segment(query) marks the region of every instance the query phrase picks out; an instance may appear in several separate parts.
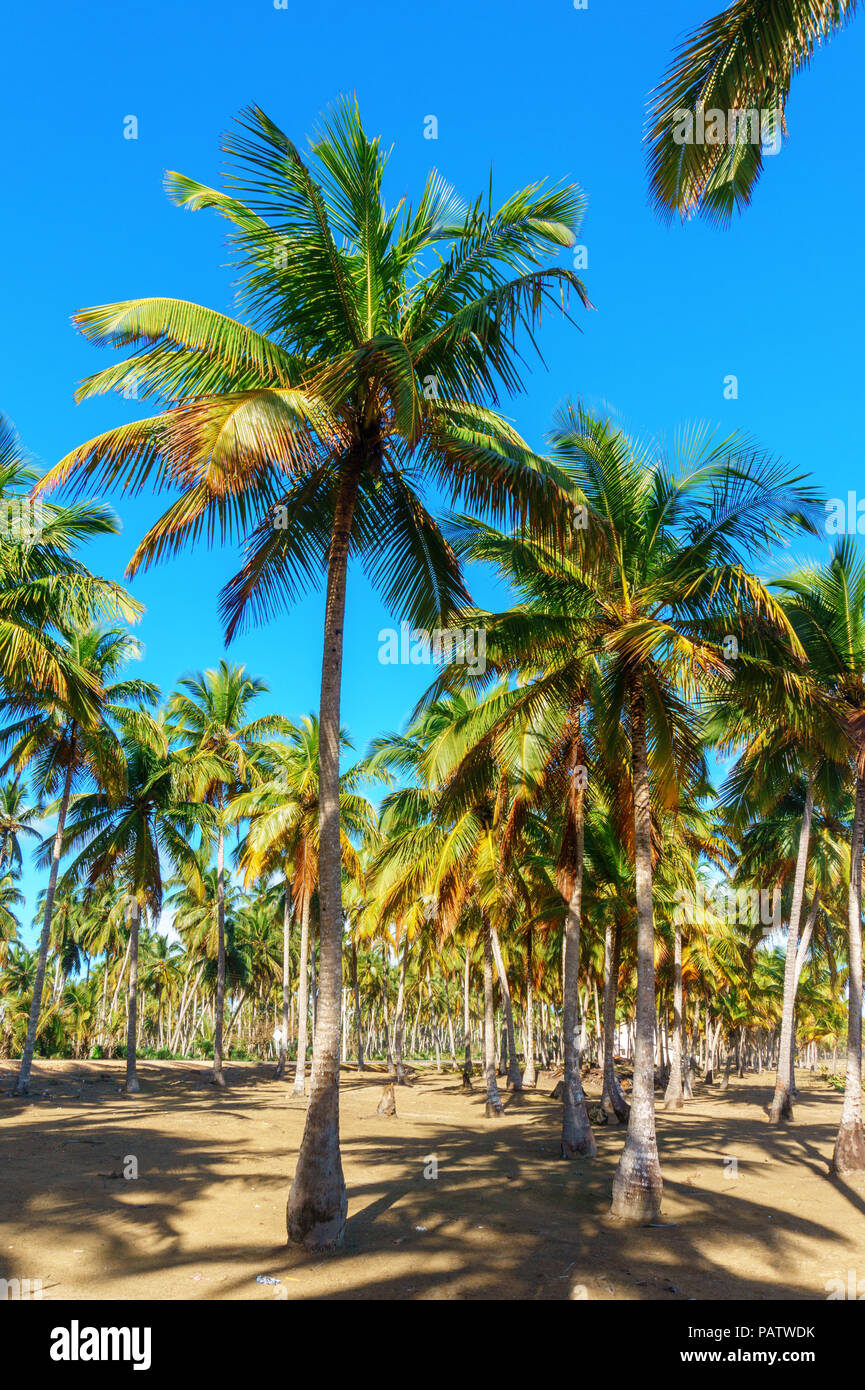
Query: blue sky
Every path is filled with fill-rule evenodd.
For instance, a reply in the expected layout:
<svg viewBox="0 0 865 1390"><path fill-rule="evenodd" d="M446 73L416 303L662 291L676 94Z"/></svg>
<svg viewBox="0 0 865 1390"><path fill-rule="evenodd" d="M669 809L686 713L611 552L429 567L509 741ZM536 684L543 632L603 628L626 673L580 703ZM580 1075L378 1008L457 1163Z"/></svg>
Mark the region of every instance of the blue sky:
<svg viewBox="0 0 865 1390"><path fill-rule="evenodd" d="M836 497L860 487L859 416L863 271L859 248L865 203L852 100L865 59L865 24L855 24L826 48L796 84L788 109L789 141L768 167L749 212L728 230L662 225L648 207L641 139L646 97L685 30L715 11L715 3L590 3L580 11L568 0L521 5L505 0L413 6L378 0L276 9L271 0L233 0L125 5L96 0L82 9L49 0L8 14L0 111L6 197L0 228L0 261L4 266L1 408L45 467L83 439L145 411L119 396L74 405L73 390L81 377L112 359L76 335L69 317L79 307L139 296L167 295L234 310L223 223L174 209L161 190L165 168L218 184L220 135L243 106L255 101L300 144L323 109L343 92L356 92L367 129L393 146L387 196L416 196L434 166L468 199L486 191L492 165L495 202L537 178L577 180L587 194L585 279L596 310L578 315L583 332L551 318L541 333L547 366L534 368L527 394L505 407L529 441L540 448L553 410L567 393L613 409L626 425L663 434L694 420L745 430ZM215 664L224 651L215 598L237 563L234 553L198 550L138 578L132 588L148 609L138 631L146 649L142 673L168 690L182 672ZM380 667L377 632L393 621L357 574L348 588L343 715L359 750L380 730L398 727L426 684L425 667ZM270 682L269 707L300 715L318 704L321 595L234 644L228 655ZM115 499L125 533L86 552L91 569L119 578L135 542L159 511L159 501ZM472 581L477 600L490 603L494 590L482 576ZM723 399L727 375L738 377L738 400ZM427 115L438 118L438 140L423 138ZM138 139L124 139L124 118L137 117Z"/></svg>

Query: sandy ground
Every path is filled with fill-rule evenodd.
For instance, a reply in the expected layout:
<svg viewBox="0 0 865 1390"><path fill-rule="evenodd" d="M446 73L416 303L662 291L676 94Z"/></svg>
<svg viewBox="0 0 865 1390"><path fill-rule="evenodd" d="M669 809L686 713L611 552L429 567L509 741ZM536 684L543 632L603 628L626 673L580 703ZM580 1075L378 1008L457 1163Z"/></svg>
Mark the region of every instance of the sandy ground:
<svg viewBox="0 0 865 1390"><path fill-rule="evenodd" d="M665 1182L662 1225L624 1229L607 1217L611 1179L625 1133L618 1125L597 1127L598 1159L567 1164L557 1157L561 1107L547 1095L553 1079L542 1076L538 1091L508 1096L502 1119L485 1120L480 1084L467 1096L453 1077L425 1073L397 1092L397 1116L376 1117L383 1076L345 1071L342 1105L343 1159L349 1194L349 1218L342 1252L309 1256L284 1245L284 1207L304 1118L304 1104L271 1078L272 1067L232 1063L224 1094L209 1086L204 1063L142 1063L142 1095L122 1095L123 1063L38 1062L30 1100L13 1098L13 1065L0 1062L0 1277L41 1279L44 1299L599 1299L603 1300L826 1299L828 1282L865 1269L865 1181L842 1185L827 1175L842 1096L803 1073L794 1126L772 1130L765 1119L770 1077L733 1081L727 1093L704 1089L677 1115L658 1114L658 1137ZM282 1282L258 1285L259 1274Z"/></svg>

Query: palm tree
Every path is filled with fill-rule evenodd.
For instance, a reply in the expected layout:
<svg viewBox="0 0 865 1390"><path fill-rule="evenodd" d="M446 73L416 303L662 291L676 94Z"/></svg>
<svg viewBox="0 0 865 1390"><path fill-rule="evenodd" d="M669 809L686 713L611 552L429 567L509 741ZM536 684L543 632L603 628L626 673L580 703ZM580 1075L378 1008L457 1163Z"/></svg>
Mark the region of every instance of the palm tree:
<svg viewBox="0 0 865 1390"><path fill-rule="evenodd" d="M74 651L65 640L67 628L120 617L133 622L143 609L120 585L94 576L74 557L80 543L119 531L119 523L109 508L85 503L65 507L32 500L29 490L38 479L9 420L0 412L0 499L7 522L0 530L0 680L5 691L17 690L25 696L35 691L51 693L82 717L86 714L95 685L93 675L76 666Z"/></svg>
<svg viewBox="0 0 865 1390"><path fill-rule="evenodd" d="M67 635L71 668L81 672L88 705L36 686L26 689L21 685L0 699L0 709L14 719L0 731L0 744L9 750L3 769L13 768L17 776L31 766L40 795L59 793L56 828L47 858L50 867L45 899L36 980L27 1035L15 1094L28 1095L32 1060L39 1020L50 937L52 912L70 799L75 781L89 780L110 794L120 794L126 769L116 728L135 720L137 709L156 700L155 686L139 679L118 678L124 666L140 654L140 645L122 628L92 628L72 629Z"/></svg>
<svg viewBox="0 0 865 1390"><path fill-rule="evenodd" d="M225 932L224 909L225 885L225 811L232 794L248 780L250 763L261 750L261 740L288 727L287 722L277 716L267 716L251 722L246 718L251 702L269 689L263 680L248 675L243 666L230 667L223 659L218 668L184 678L168 703L172 740L178 749L191 750L208 760L215 773L198 791L216 809L218 896L218 973L212 1083L224 1087L223 1042L225 984Z"/></svg>
<svg viewBox="0 0 865 1390"><path fill-rule="evenodd" d="M319 874L319 830L320 726L314 715L304 717L297 726L287 726L288 742L269 742L263 750L258 779L253 789L236 797L229 807L230 818L248 820L249 827L240 858L248 882L268 873L283 872L288 890L289 865L295 869L289 895L300 909L301 931L298 988L298 1042L293 1093L303 1095L305 1091L305 1073L308 1033L308 980L310 909ZM356 791L364 773L361 764L341 774L339 791L341 855L345 868L356 882L362 877L361 863L350 836L370 836L376 819L371 804ZM283 999L283 1049L287 1043L287 995ZM347 751L352 746L346 730L340 730L340 748Z"/></svg>
<svg viewBox="0 0 865 1390"><path fill-rule="evenodd" d="M862 1122L862 863L865 828L865 559L851 537L837 542L827 566L812 565L783 580L783 590L790 595L790 608L798 631L802 631L816 680L832 693L851 744L853 805L850 838L850 862L847 911L848 989L848 1034L846 1080L843 1110L833 1158L834 1170L840 1174L865 1169L865 1134Z"/></svg>
<svg viewBox="0 0 865 1390"><path fill-rule="evenodd" d="M64 874L63 883L86 882L93 886L109 876L120 886L125 898L130 935L126 1073L127 1093L140 1092L136 1066L138 990L138 946L142 910L158 922L163 900L163 865L168 864L196 886L201 866L189 839L196 831L206 833L211 829L212 815L210 808L188 798L189 787L221 770L207 754L199 756L200 766L190 769L188 758L171 751L166 725L143 713L119 736L125 771L119 791L80 792L72 799L69 823L63 836L63 850L78 852Z"/></svg>
<svg viewBox="0 0 865 1390"><path fill-rule="evenodd" d="M655 208L667 219L701 214L709 220L723 223L749 203L763 169L765 139L776 146L786 128L784 114L793 76L808 65L815 52L850 21L857 9L856 0L734 0L733 4L687 34L663 80L653 94L648 129L650 193ZM712 130L712 140L684 139L683 117L698 121L700 112L723 112L724 132ZM745 119L749 112L760 112L761 131Z"/></svg>
<svg viewBox="0 0 865 1390"><path fill-rule="evenodd" d="M38 839L38 832L34 824L42 815L42 807L28 805L27 793L19 778L11 778L0 785L0 871L6 870L15 875L19 875L22 867L21 836L31 836Z"/></svg>
<svg viewBox="0 0 865 1390"><path fill-rule="evenodd" d="M637 985L634 1078L627 1139L613 1182L613 1215L626 1220L651 1221L659 1212L662 1188L654 1126L654 939L652 797L673 810L680 785L688 786L703 760L691 703L700 690L729 675L723 644L726 634L736 634L742 648L760 648L763 633L786 632L795 651L801 652L782 610L761 581L746 572L741 558L765 552L773 541L807 524L813 531L818 499L810 489L737 435L719 441L702 429L681 434L673 456L656 443L635 443L607 421L595 420L568 403L556 418L552 437L557 461L572 470L578 504L586 510L573 536L582 564L573 580L591 602L591 644L604 663L598 738L615 750L625 729L629 745L637 926Z"/></svg>
<svg viewBox="0 0 865 1390"><path fill-rule="evenodd" d="M490 405L522 388L517 333L532 343L539 316L571 289L588 306L585 288L572 270L547 262L576 239L584 202L577 187L530 185L494 211L491 200L465 207L437 174L430 175L417 207L385 208L382 193L386 154L364 131L356 105L345 100L323 123L307 158L259 108L249 109L223 145L236 166L226 193L171 173L168 190L182 207L214 209L233 225L243 304L256 321L256 329L197 305L165 299L139 300L81 311L76 321L91 341L139 348L130 359L85 381L80 396L121 388L134 377L140 391L169 402L164 413L120 427L83 445L58 464L44 484L103 482L135 492L179 488L181 495L142 540L131 561L132 572L198 539L250 538L247 561L222 598L229 638L248 617L268 618L310 584L327 576L321 690L321 983L311 1098L288 1209L288 1239L319 1246L341 1241L347 1199L339 1151L339 1046L342 928L338 757L345 594L349 554L357 555L389 604L417 625L438 627L466 595L457 562L424 501L427 486L489 508L492 516L543 519L558 479Z"/></svg>

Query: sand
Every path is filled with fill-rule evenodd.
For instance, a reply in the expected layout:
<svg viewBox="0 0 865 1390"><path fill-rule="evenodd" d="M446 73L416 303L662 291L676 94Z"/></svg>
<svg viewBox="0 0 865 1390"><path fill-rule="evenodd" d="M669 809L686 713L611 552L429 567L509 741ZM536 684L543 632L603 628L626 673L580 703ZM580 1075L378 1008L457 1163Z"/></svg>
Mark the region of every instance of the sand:
<svg viewBox="0 0 865 1390"><path fill-rule="evenodd" d="M141 1063L142 1095L122 1095L123 1062L37 1062L30 1100L12 1098L15 1066L0 1061L0 1278L41 1280L43 1299L363 1299L822 1300L851 1269L865 1274L865 1180L842 1184L827 1175L842 1096L803 1072L793 1125L769 1128L770 1076L733 1080L727 1093L700 1085L696 1099L676 1114L658 1113L658 1139L665 1184L662 1225L625 1229L607 1217L612 1174L625 1136L621 1126L597 1126L598 1159L566 1163L557 1156L561 1106L547 1096L554 1078L542 1076L537 1091L507 1095L504 1117L485 1120L480 1083L469 1096L455 1077L426 1070L396 1092L397 1116L376 1117L383 1075L345 1070L342 1103L343 1161L350 1199L345 1245L338 1253L309 1255L284 1245L284 1208L304 1119L304 1104L263 1065L232 1063L225 1093L210 1087L204 1063ZM259 1274L281 1282L257 1284Z"/></svg>

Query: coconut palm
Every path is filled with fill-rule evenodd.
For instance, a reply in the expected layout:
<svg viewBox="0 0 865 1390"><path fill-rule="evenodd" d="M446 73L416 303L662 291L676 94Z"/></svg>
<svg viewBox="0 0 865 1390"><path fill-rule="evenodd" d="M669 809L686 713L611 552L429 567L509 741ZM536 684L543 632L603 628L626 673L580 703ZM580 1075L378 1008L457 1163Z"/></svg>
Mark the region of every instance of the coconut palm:
<svg viewBox="0 0 865 1390"><path fill-rule="evenodd" d="M140 655L140 645L124 628L71 628L66 637L70 658L70 668L82 672L81 689L85 691L87 703L82 707L79 697L67 698L35 684L26 689L21 684L0 697L0 711L13 719L0 730L0 746L8 750L3 767L14 769L16 777L29 767L40 796L59 794L55 831L48 856L49 872L39 950L39 962L29 1025L15 1093L28 1095L32 1059L39 1019L50 938L52 913L70 799L75 783L89 781L110 795L121 793L126 769L117 730L134 724L138 712L156 699L156 689L151 683L123 676L123 667Z"/></svg>
<svg viewBox="0 0 865 1390"><path fill-rule="evenodd" d="M636 443L608 421L593 419L569 403L556 416L552 437L557 461L572 469L580 523L574 530L575 548L583 563L572 581L593 601L587 625L604 670L597 737L615 750L625 729L629 745L637 926L637 984L634 1080L627 1140L614 1178L612 1214L624 1220L651 1221L660 1209L662 1183L654 1127L654 948L652 800L675 809L679 785L690 786L703 758L692 706L700 691L729 675L723 639L734 634L741 646L759 650L769 634L785 633L797 654L802 651L781 608L763 584L746 570L742 559L765 552L771 543L807 525L813 531L818 499L811 489L737 435L718 440L702 428L681 433L672 452L653 442Z"/></svg>
<svg viewBox="0 0 865 1390"><path fill-rule="evenodd" d="M242 304L257 324L254 328L200 306L166 299L137 300L81 311L76 321L92 342L139 348L128 360L87 380L79 395L121 388L134 378L139 393L168 403L163 413L114 429L74 450L45 482L180 490L181 495L141 541L130 564L133 572L200 538L250 537L246 563L222 597L229 637L248 618L267 618L326 575L321 701L321 986L311 1099L288 1211L288 1238L316 1246L341 1240L347 1203L339 1153L338 1084L342 929L338 773L342 645L348 556L357 556L390 605L414 623L435 628L466 595L458 565L424 501L428 486L488 508L493 516L543 519L558 479L490 405L522 388L518 334L532 345L539 316L571 290L587 305L586 289L572 270L549 262L575 241L584 203L578 188L531 185L494 210L491 199L464 206L438 175L431 175L417 205L386 208L381 191L387 155L364 131L355 103L344 100L323 122L306 157L258 107L247 111L223 145L236 166L225 193L171 173L168 191L182 207L213 209L232 224Z"/></svg>
<svg viewBox="0 0 865 1390"><path fill-rule="evenodd" d="M294 1084L294 1094L304 1095L308 1033L308 983L310 911L319 873L319 793L320 731L318 719L311 714L289 728L286 742L269 741L263 751L255 787L233 799L228 814L234 820L248 820L249 826L239 857L248 882L267 874L281 872L287 879L293 865L290 895L300 912L301 930L298 987L298 1040ZM356 791L365 774L361 764L344 772L340 779L341 856L346 870L357 883L362 877L361 862L351 837L368 837L376 826L372 805ZM287 1043L287 997L283 1000L283 1050ZM352 749L346 729L340 730L340 750Z"/></svg>
<svg viewBox="0 0 865 1390"><path fill-rule="evenodd" d="M847 918L849 980L847 1064L844 1103L833 1159L834 1170L840 1174L865 1169L865 1134L862 1123L862 862L865 825L865 559L851 537L837 541L828 565L810 565L783 580L783 591L790 596L789 607L798 631L803 633L816 681L831 692L848 733L852 751L850 779L854 797L850 838L850 859Z"/></svg>
<svg viewBox="0 0 865 1390"><path fill-rule="evenodd" d="M143 713L118 739L124 762L124 775L119 790L76 793L71 802L69 822L62 839L62 850L75 852L75 857L63 874L63 883L85 882L94 885L108 875L117 883L125 899L130 938L127 1028L126 1092L140 1092L136 1063L138 991L138 951L141 914L146 911L157 922L162 909L164 865L170 866L196 886L201 868L190 841L196 831L205 834L212 829L212 809L189 798L189 789L205 779L219 775L222 764L204 754L197 755L198 766L190 768L189 757L172 751L166 724Z"/></svg>
<svg viewBox="0 0 865 1390"><path fill-rule="evenodd" d="M207 759L215 774L197 790L216 809L216 821L218 892L218 971L212 1083L224 1087L223 1044L225 982L225 928L224 924L226 807L232 795L249 780L251 763L262 748L262 739L287 730L288 722L278 716L265 716L253 721L248 720L249 708L253 701L269 689L264 681L250 676L242 666L231 666L223 659L218 667L183 679L168 702L172 741L179 750L189 750Z"/></svg>
<svg viewBox="0 0 865 1390"><path fill-rule="evenodd" d="M808 65L814 53L847 24L857 11L857 0L738 0L687 34L650 105L648 134L650 191L653 204L663 217L702 215L709 220L722 223L749 204L764 167L764 144L776 148L786 128L784 114L793 77ZM722 111L725 130L711 130L711 138L685 140L684 120L697 120L701 112ZM748 125L748 112L760 112L761 129Z"/></svg>
<svg viewBox="0 0 865 1390"><path fill-rule="evenodd" d="M0 682L4 691L17 690L23 699L34 692L54 695L81 718L86 716L97 685L93 674L76 665L74 648L65 640L67 628L122 618L132 622L143 609L120 585L91 575L74 554L83 542L119 532L119 522L107 507L85 503L65 507L33 500L29 493L38 478L8 418L0 412L0 501L4 522L0 530Z"/></svg>
<svg viewBox="0 0 865 1390"><path fill-rule="evenodd" d="M26 835L37 839L39 833L34 823L42 816L42 808L38 805L29 805L26 789L18 778L11 778L0 785L0 871L6 870L14 875L20 874L22 863L21 838Z"/></svg>

